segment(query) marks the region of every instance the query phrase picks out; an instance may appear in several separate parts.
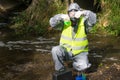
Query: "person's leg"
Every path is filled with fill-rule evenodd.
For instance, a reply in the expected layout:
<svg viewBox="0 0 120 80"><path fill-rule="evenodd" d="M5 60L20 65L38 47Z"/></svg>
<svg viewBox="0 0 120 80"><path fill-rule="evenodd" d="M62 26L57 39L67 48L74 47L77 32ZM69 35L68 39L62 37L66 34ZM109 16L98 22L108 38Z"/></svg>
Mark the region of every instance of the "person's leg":
<svg viewBox="0 0 120 80"><path fill-rule="evenodd" d="M56 46L52 48L52 54L53 60L55 64L55 70L58 71L63 68L64 68L64 65L63 60L64 60L66 55L65 54L65 49L63 47L59 46Z"/></svg>
<svg viewBox="0 0 120 80"><path fill-rule="evenodd" d="M78 71L82 71L90 67L91 65L88 60L88 52L83 52L85 53L82 53L78 55L77 54L74 58L73 56L73 65L74 69Z"/></svg>

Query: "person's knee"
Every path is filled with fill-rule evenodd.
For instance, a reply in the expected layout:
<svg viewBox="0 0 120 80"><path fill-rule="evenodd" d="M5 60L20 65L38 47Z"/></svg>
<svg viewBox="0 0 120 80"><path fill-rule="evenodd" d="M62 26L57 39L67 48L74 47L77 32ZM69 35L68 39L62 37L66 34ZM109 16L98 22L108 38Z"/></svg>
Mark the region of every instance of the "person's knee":
<svg viewBox="0 0 120 80"><path fill-rule="evenodd" d="M87 69L88 67L88 63L85 62L85 61L79 60L81 61L74 62L73 65L74 69L78 70L76 71L81 71Z"/></svg>
<svg viewBox="0 0 120 80"><path fill-rule="evenodd" d="M53 47L51 52L53 53L51 54L56 54L60 51L60 47L59 46L55 46L56 47Z"/></svg>

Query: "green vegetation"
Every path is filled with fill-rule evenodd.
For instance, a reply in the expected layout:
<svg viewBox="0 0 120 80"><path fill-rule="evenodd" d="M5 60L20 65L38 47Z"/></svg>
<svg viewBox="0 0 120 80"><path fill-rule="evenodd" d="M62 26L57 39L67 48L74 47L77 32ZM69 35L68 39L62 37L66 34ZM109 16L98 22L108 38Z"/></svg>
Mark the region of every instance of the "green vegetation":
<svg viewBox="0 0 120 80"><path fill-rule="evenodd" d="M65 7L62 6L66 4L61 4L63 3L59 0L51 0L53 1L45 0L33 0L32 4L23 12L19 15L18 16L13 18L13 22L14 24L10 27L13 29L14 29L16 34L22 36L20 35L24 35L24 36L32 34L33 35L42 35L47 32L47 28L49 27L49 21L50 17L54 15L55 14L62 12L65 10Z"/></svg>
<svg viewBox="0 0 120 80"><path fill-rule="evenodd" d="M13 29L14 29L17 35L30 35L28 34L37 35L42 35L48 31L47 29L49 26L49 21L50 17L54 15L55 14L62 13L66 12L66 8L67 2L62 3L61 0L33 0L31 5L23 12L18 16L13 18L13 22L14 24L10 27ZM95 33L97 32L108 35L109 34L116 35L120 35L120 21L119 23L120 17L120 9L119 11L120 7L120 0L99 0L101 4L102 11L98 13L97 12L98 17L98 21L94 28L93 28L92 32Z"/></svg>
<svg viewBox="0 0 120 80"><path fill-rule="evenodd" d="M119 15L120 11L119 8L120 10L120 0L101 0L101 4L102 10L99 14L98 12L98 23L96 24L94 30L93 28L93 32L97 32L95 31L98 30L102 33L105 34L109 35L108 34L112 35L116 35L116 36L120 35L120 24L119 19L120 21L120 13Z"/></svg>
<svg viewBox="0 0 120 80"><path fill-rule="evenodd" d="M107 31L114 35L120 35L120 20L119 22L120 18L120 9L119 11L120 7L120 0L108 0L108 4L109 2L110 4L109 3L110 7L111 10L110 15L109 14L108 20L111 20L108 22L110 22L108 27L105 29L109 30Z"/></svg>

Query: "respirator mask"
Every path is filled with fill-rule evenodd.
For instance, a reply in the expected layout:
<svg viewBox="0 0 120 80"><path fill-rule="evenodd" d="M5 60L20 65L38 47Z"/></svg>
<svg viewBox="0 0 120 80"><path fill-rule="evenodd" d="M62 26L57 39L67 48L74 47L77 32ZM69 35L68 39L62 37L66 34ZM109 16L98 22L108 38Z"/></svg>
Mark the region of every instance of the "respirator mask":
<svg viewBox="0 0 120 80"><path fill-rule="evenodd" d="M78 20L75 16L75 12L76 14L77 10L72 9L74 10L70 10L68 13L68 14L73 25L73 26L77 24L77 20Z"/></svg>
<svg viewBox="0 0 120 80"><path fill-rule="evenodd" d="M77 22L77 18L74 17L70 17L71 22L76 23Z"/></svg>

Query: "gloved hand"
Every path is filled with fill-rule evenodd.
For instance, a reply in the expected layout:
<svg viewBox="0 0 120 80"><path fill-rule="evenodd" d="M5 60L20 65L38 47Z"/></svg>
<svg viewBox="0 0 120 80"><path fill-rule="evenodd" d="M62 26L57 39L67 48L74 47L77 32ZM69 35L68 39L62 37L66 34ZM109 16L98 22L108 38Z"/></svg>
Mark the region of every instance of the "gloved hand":
<svg viewBox="0 0 120 80"><path fill-rule="evenodd" d="M64 20L70 20L69 16L66 14L61 14L61 18Z"/></svg>
<svg viewBox="0 0 120 80"><path fill-rule="evenodd" d="M81 17L82 16L86 16L86 13L83 11L79 11L75 12L75 18L77 18L77 19Z"/></svg>
<svg viewBox="0 0 120 80"><path fill-rule="evenodd" d="M58 14L56 15L51 18L50 19L49 24L50 22L51 27L54 27L62 21L64 19L61 18L61 14Z"/></svg>
<svg viewBox="0 0 120 80"><path fill-rule="evenodd" d="M75 14L75 18L81 18L79 17L84 16L84 20L88 20L88 21L91 25L96 23L96 14L88 10L85 10L81 11L77 11Z"/></svg>

